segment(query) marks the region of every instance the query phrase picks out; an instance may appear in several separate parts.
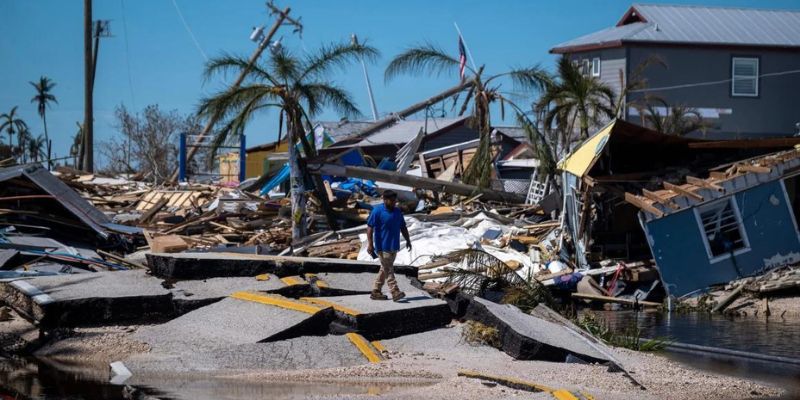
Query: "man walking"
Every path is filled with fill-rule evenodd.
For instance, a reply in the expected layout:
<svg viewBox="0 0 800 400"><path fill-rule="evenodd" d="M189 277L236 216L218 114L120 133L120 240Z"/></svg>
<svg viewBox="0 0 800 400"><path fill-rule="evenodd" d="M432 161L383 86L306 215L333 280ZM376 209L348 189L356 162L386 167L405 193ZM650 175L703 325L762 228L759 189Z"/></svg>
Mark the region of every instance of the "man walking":
<svg viewBox="0 0 800 400"><path fill-rule="evenodd" d="M383 283L387 283L391 293L393 301L398 301L406 296L398 287L394 274L393 264L400 246L400 232L406 240L406 249L411 250L411 240L402 213L396 205L397 201L397 194L391 190L386 190L383 194L383 203L373 207L367 222L367 237L368 245L367 250L369 254L380 258L381 267L370 297L374 300L389 300L382 292Z"/></svg>

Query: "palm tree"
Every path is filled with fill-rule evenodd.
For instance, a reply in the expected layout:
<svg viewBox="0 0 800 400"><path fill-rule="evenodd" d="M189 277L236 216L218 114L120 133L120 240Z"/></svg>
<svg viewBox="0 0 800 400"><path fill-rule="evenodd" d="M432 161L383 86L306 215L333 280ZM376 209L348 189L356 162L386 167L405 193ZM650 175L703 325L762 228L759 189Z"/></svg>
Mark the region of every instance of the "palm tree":
<svg viewBox="0 0 800 400"><path fill-rule="evenodd" d="M300 163L300 155L296 146L298 139L307 158L316 154L313 143L307 140L305 132L311 130L311 118L319 114L327 106L345 116L356 116L360 114L349 93L328 79L332 72L362 58L373 60L380 54L375 48L363 44L335 43L300 57L283 48L274 50L266 61L249 66L247 58L226 55L213 59L206 65L205 74L207 78L216 73L249 70L248 80L239 87L228 89L202 101L198 111L199 115L207 117L218 113L229 119L217 134L213 145L217 146L229 139L242 134L246 125L258 112L273 108L278 109L280 122L278 140L285 122L289 153L292 217L292 238L297 239L306 235L306 193L304 181L305 175Z"/></svg>
<svg viewBox="0 0 800 400"><path fill-rule="evenodd" d="M43 155L45 147L45 138L40 134L37 138L29 137L26 144L26 149L31 161L35 162L39 162L39 157Z"/></svg>
<svg viewBox="0 0 800 400"><path fill-rule="evenodd" d="M530 92L544 88L550 80L549 74L537 66L513 69L506 72L493 75L484 75L484 67L476 69L465 66L470 75L464 77L473 83L468 91L459 115L466 111L469 102L472 101L471 124L480 134L479 146L475 155L464 173L463 182L483 188L489 184L491 169L491 129L490 106L496 102L500 105L501 118L505 118L505 110L506 104L524 115L519 107L505 94L500 91L500 78L509 78L516 88L526 92ZM447 73L458 73L460 66L459 59L453 57L435 45L429 43L410 48L394 57L385 70L385 80L388 81L403 73L424 74L429 75Z"/></svg>
<svg viewBox="0 0 800 400"><path fill-rule="evenodd" d="M543 121L545 129L559 129L561 136L561 145L562 151L568 151L573 139L573 133L577 123L579 129L579 140L588 139L590 127L602 124L604 120L615 117L615 96L612 89L594 77L585 74L580 67L572 62L569 58L562 56L557 63L557 79L548 85L535 107L545 115Z"/></svg>
<svg viewBox="0 0 800 400"><path fill-rule="evenodd" d="M28 163L28 154L27 149L28 143L32 136L28 127L26 126L17 132L17 140L18 144L17 149L23 163Z"/></svg>
<svg viewBox="0 0 800 400"><path fill-rule="evenodd" d="M23 131L27 129L27 125L22 119L18 118L16 112L18 107L14 106L9 113L5 113L0 116L0 121L3 121L0 124L0 131L5 130L9 137L9 146L12 150L12 154L14 152L13 147L13 139L14 135L20 131Z"/></svg>
<svg viewBox="0 0 800 400"><path fill-rule="evenodd" d="M643 125L648 126L662 134L678 136L683 136L689 133L700 130L701 132L705 133L707 126L701 115L696 109L680 104L669 106L665 100L655 97L648 97L644 107L639 107L639 112L641 116ZM666 115L661 114L663 109Z"/></svg>
<svg viewBox="0 0 800 400"><path fill-rule="evenodd" d="M46 111L51 102L57 104L58 102L55 96L49 92L56 84L52 80L45 76L41 76L38 82L28 82L36 89L36 95L31 100L32 103L36 103L39 116L42 118L44 126L44 143L46 144L47 148L48 170L51 164L49 160L51 151L46 119Z"/></svg>

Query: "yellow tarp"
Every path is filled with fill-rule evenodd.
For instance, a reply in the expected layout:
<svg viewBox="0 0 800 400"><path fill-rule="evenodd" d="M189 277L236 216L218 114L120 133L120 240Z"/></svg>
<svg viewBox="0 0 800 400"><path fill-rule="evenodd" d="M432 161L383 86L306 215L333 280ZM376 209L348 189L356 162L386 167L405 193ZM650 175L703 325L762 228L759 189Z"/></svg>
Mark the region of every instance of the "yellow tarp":
<svg viewBox="0 0 800 400"><path fill-rule="evenodd" d="M612 122L588 139L569 156L562 161L558 167L562 170L567 171L579 177L583 177L593 165L607 143L614 126L616 122Z"/></svg>

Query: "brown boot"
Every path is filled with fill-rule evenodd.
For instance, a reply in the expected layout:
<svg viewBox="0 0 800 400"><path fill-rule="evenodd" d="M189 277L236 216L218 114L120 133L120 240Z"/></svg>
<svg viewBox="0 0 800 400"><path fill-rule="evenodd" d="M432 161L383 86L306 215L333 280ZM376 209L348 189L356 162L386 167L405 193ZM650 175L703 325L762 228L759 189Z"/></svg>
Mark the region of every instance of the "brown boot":
<svg viewBox="0 0 800 400"><path fill-rule="evenodd" d="M395 303L396 302L406 297L405 292L399 291L392 293L392 299Z"/></svg>
<svg viewBox="0 0 800 400"><path fill-rule="evenodd" d="M388 297L381 292L379 291L374 291L374 289L371 293L370 298L373 300L388 300Z"/></svg>

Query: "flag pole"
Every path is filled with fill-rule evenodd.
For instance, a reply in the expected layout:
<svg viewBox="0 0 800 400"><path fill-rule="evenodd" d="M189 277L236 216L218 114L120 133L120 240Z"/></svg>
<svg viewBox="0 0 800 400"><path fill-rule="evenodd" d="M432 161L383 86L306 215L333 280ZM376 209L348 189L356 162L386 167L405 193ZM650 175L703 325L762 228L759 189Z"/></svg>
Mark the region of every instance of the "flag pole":
<svg viewBox="0 0 800 400"><path fill-rule="evenodd" d="M474 59L468 46L456 22L454 22L454 25L457 32L463 43L471 63L474 70L477 71L478 69L474 61Z"/></svg>

